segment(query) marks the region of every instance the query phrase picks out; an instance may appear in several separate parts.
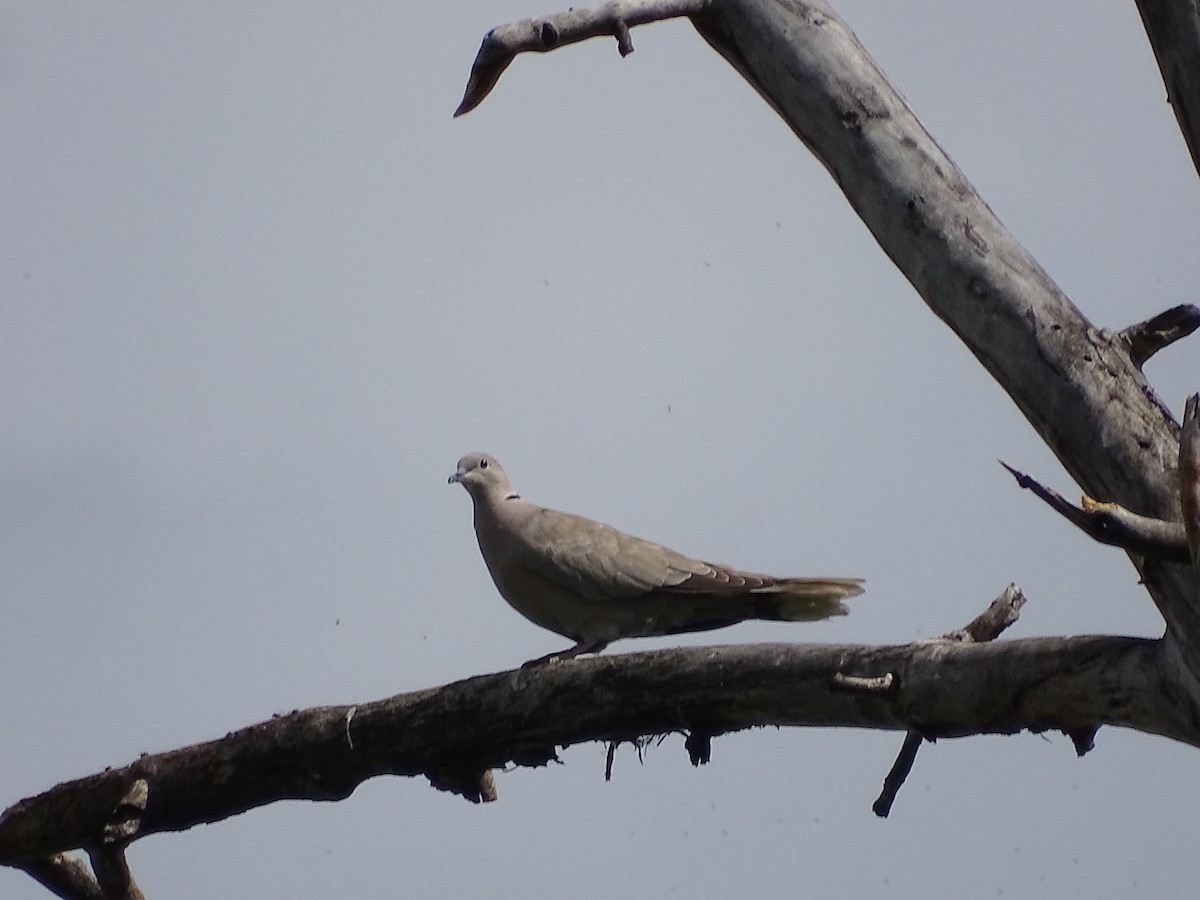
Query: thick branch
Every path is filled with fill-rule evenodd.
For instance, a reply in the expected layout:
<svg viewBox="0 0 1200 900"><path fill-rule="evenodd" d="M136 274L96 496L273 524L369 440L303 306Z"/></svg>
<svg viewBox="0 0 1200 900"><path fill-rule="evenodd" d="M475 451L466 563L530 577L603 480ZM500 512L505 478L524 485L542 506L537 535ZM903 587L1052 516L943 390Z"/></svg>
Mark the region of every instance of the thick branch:
<svg viewBox="0 0 1200 900"><path fill-rule="evenodd" d="M1200 172L1200 6L1190 0L1137 0L1137 5L1165 84L1168 101L1174 110L1178 124L1191 155L1194 167Z"/></svg>
<svg viewBox="0 0 1200 900"><path fill-rule="evenodd" d="M714 0L693 22L703 37L762 94L831 173L878 242L934 312L950 326L992 374L1086 493L1160 520L1180 519L1177 476L1178 427L1138 370L1122 341L1093 327L1001 223L891 85L843 21L819 0L802 5L784 0ZM1183 567L1137 558L1140 574L1167 623L1168 638L1179 646L1181 665L1200 675L1200 604L1195 579Z"/></svg>
<svg viewBox="0 0 1200 900"><path fill-rule="evenodd" d="M883 248L930 306L978 356L1088 492L1149 514L1176 507L1173 489L1167 497L1131 478L1131 473L1173 471L1177 434L1123 347L1099 334L999 220L923 126L844 23L822 2L799 5L777 0L716 0L695 20L702 35L759 90L828 169Z"/></svg>
<svg viewBox="0 0 1200 900"><path fill-rule="evenodd" d="M146 803L131 839L215 821L281 799L337 800L348 796L362 780L382 774L419 775L448 769L477 772L509 763L539 766L556 757L557 748L586 741L614 741L682 729L710 736L760 725L839 726L918 731L932 737L1054 729L1069 731L1104 724L1121 725L1200 745L1200 721L1173 697L1160 672L1163 642L1136 638L1077 637L978 644L946 641L879 647L852 645L767 645L688 648L575 661L570 664L494 674L354 707L320 707L272 719L211 742L144 757L128 765L63 784L11 807L0 816L0 864L25 866L59 852L95 843L138 778L146 780ZM868 675L893 672L897 690L876 694L830 690L835 675Z"/></svg>

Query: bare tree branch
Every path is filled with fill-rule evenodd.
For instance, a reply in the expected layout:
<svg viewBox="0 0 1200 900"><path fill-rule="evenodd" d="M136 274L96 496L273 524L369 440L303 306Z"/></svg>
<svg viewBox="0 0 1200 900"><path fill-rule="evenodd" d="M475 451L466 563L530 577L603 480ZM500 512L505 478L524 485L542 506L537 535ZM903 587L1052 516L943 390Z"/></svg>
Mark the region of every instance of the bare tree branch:
<svg viewBox="0 0 1200 900"><path fill-rule="evenodd" d="M888 816L900 789L903 785L911 771L924 738L919 732L909 731L906 735L900 751L885 779L881 793L872 806L872 811L879 817L884 818Z"/></svg>
<svg viewBox="0 0 1200 900"><path fill-rule="evenodd" d="M707 761L714 736L757 725L842 726L904 731L908 736L879 802L890 806L922 739L1056 729L1070 735L1078 753L1087 752L1100 725L1121 725L1200 746L1200 585L1193 568L1134 550L1132 558L1168 626L1164 640L1098 636L983 642L1020 609L1014 602L952 639L897 646L789 645L693 648L574 661L570 664L489 675L364 705L308 709L242 729L216 741L154 755L53 788L0 813L0 864L22 867L64 897L138 896L123 856L126 844L149 834L181 830L283 799L338 800L377 774L420 775L474 800L494 795L488 770L511 763L533 767L557 758L557 748L585 741L637 740L645 735L684 732L693 762ZM615 0L602 6L501 26L484 38L457 115L479 104L518 52L543 52L593 36L613 35L622 55L632 51L629 28L649 21L686 15L703 38L747 79L826 167L881 246L928 305L966 344L1009 395L1085 492L1149 519L1178 522L1183 494L1193 551L1200 545L1194 513L1198 476L1178 471L1198 458L1194 403L1181 457L1180 431L1139 370L1148 355L1183 334L1190 313L1116 334L1093 327L1009 232L937 144L842 20L821 0ZM1197 161L1200 12L1181 0L1140 0L1139 5L1182 130ZM65 852L78 847L91 853L97 879Z"/></svg>
<svg viewBox="0 0 1200 900"><path fill-rule="evenodd" d="M1026 599L1018 585L1010 584L989 606L985 611L962 628L945 634L942 639L964 643L988 642L995 639L1005 630L1016 622ZM925 733L915 729L909 729L898 755L885 779L882 792L871 808L878 817L887 818L898 793L911 771L922 743L928 738ZM887 685L891 687L891 673Z"/></svg>
<svg viewBox="0 0 1200 900"><path fill-rule="evenodd" d="M106 900L144 900L144 895L136 885L126 859L123 845L105 844L87 849L96 877Z"/></svg>
<svg viewBox="0 0 1200 900"><path fill-rule="evenodd" d="M1026 601L1026 597L1017 585L1011 583L989 606L986 610L962 628L944 635L944 639L965 642L985 642L994 640L1019 619L1020 611Z"/></svg>
<svg viewBox="0 0 1200 900"><path fill-rule="evenodd" d="M71 900L144 900L144 896L134 880L126 859L124 849L129 840L138 835L141 815L144 811L148 794L148 784L145 778L134 778L93 840L80 845L87 853L91 862L91 871L81 859L59 852L41 859L35 859L21 865L28 873L58 896Z"/></svg>
<svg viewBox="0 0 1200 900"><path fill-rule="evenodd" d="M1194 167L1200 172L1200 6L1190 0L1137 0L1137 5L1166 87L1167 99L1174 110L1177 122L1191 155Z"/></svg>
<svg viewBox="0 0 1200 900"><path fill-rule="evenodd" d="M800 5L786 0L715 0L691 20L702 36L762 94L829 171L879 243L933 311L949 325L1000 384L1084 491L1151 518L1179 521L1178 427L1132 360L1123 342L1093 326L1000 222L890 84L844 22L820 0ZM1178 646L1180 665L1200 680L1200 592L1190 572L1174 564L1137 556L1133 561L1167 624L1167 639ZM1200 715L1200 694L1187 693Z"/></svg>
<svg viewBox="0 0 1200 900"><path fill-rule="evenodd" d="M557 748L588 741L617 741L680 730L704 737L689 750L693 756L710 737L758 725L883 728L939 737L1054 729L1065 731L1110 724L1150 731L1200 746L1200 726L1166 691L1162 641L1100 636L1019 640L977 644L943 640L895 646L777 644L688 648L578 660L569 664L480 676L441 687L359 705L350 723L353 745L347 740L346 707L319 707L282 716L236 731L219 740L141 758L125 766L64 783L0 813L0 864L31 868L63 850L98 845L120 802L140 778L147 782L146 805L129 840L217 821L274 801L286 799L335 800L347 797L362 780L384 774L415 776L447 770L480 771L510 764L540 766L557 757ZM832 691L835 676L894 672L898 684L893 692L877 694Z"/></svg>
<svg viewBox="0 0 1200 900"><path fill-rule="evenodd" d="M1010 468L1019 481L1096 538L1126 547L1166 621L1169 667L1179 682L1172 689L1191 714L1200 718L1200 604L1195 580L1174 563L1187 559L1179 525L1178 428L1141 373L1140 366L1156 351L1194 330L1199 319L1195 307L1181 307L1118 334L1097 329L1068 299L1001 223L896 92L844 22L821 0L802 4L791 0L713 0L689 17L698 31L766 100L825 165L880 244L934 312L949 325L995 377L1087 494L1113 500L1079 510L1036 482ZM896 687L891 669L838 673L835 689L885 697ZM1186 112L1199 64L1166 75L1185 135L1197 119ZM889 779L893 790L902 783L919 743L914 728ZM1081 754L1091 747L1093 727L1085 724L1065 728ZM1170 37L1171 53L1195 49L1195 26L1187 35ZM881 808L891 803L886 787Z"/></svg>
<svg viewBox="0 0 1200 900"><path fill-rule="evenodd" d="M66 853L57 853L45 858L20 863L21 867L32 877L56 895L67 900L106 900L105 896L87 864L81 859Z"/></svg>
<svg viewBox="0 0 1200 900"><path fill-rule="evenodd" d="M485 99L514 58L522 52L547 52L563 46L596 37L615 37L622 57L634 52L629 28L652 22L701 12L708 0L611 0L599 6L539 17L499 26L486 35L474 61L463 98L455 112L455 118L471 111Z"/></svg>
<svg viewBox="0 0 1200 900"><path fill-rule="evenodd" d="M1089 536L1099 542L1122 548L1132 553L1152 555L1172 562L1185 563L1190 559L1183 524L1141 516L1114 504L1099 502L1084 495L1080 508L1075 506L1055 491L1041 484L1030 476L1000 461L1002 466L1014 476L1019 486L1032 492Z"/></svg>
<svg viewBox="0 0 1200 900"><path fill-rule="evenodd" d="M1125 344L1133 364L1140 370L1146 361L1156 353L1173 343L1190 335L1200 328L1200 307L1189 304L1174 307L1140 323L1127 327L1120 332L1119 337Z"/></svg>
<svg viewBox="0 0 1200 900"><path fill-rule="evenodd" d="M928 132L846 25L823 0L710 0L698 11L687 7L694 27L770 104L829 171L884 250L936 315L949 325L1000 384L1085 492L1154 519L1180 520L1177 468L1179 428L1131 358L1128 341L1089 322L1005 227ZM1188 569L1137 555L1133 561L1167 624L1167 638L1178 645L1180 661L1200 685L1200 588ZM1199 65L1178 76L1181 85L1200 77Z"/></svg>

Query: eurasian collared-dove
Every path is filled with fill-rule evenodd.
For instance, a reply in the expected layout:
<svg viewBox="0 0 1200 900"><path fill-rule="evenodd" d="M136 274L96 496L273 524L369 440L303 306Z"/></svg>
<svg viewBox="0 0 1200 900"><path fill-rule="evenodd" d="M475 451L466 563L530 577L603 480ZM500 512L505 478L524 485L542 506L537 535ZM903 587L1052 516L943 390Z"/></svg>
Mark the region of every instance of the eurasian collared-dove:
<svg viewBox="0 0 1200 900"><path fill-rule="evenodd" d="M509 604L530 621L577 642L569 649L532 662L568 659L583 653L598 652L615 639L711 630L747 620L812 621L847 613L842 600L862 593L861 579L776 578L691 559L667 548L582 517L536 506L516 494L499 462L485 453L472 453L462 457L448 483L462 483L473 500L475 530L483 558L500 593Z"/></svg>

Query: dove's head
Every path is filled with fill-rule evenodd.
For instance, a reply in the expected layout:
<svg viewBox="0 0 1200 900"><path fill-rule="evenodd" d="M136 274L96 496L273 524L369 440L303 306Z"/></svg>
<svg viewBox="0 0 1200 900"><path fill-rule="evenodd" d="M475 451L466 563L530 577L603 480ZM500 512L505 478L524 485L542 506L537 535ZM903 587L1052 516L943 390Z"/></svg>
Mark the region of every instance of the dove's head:
<svg viewBox="0 0 1200 900"><path fill-rule="evenodd" d="M496 459L488 454L480 452L475 452L463 456L458 462L456 472L448 478L448 483L461 483L473 498L490 495L502 498L512 493L508 477Z"/></svg>

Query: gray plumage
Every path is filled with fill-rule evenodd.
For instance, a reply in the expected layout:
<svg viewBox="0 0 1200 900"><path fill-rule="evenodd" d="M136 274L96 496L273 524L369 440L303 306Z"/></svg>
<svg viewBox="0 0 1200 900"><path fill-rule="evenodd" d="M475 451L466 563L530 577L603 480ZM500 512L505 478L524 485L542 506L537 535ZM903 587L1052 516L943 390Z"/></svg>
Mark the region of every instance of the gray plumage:
<svg viewBox="0 0 1200 900"><path fill-rule="evenodd" d="M847 613L842 600L862 593L861 579L823 578L777 578L692 559L667 548L582 517L536 506L516 495L500 463L485 453L464 455L448 482L463 484L473 501L475 529L482 556L500 593L510 605L529 620L576 642L573 647L537 660L568 659L581 653L598 652L615 639L711 630L746 620L813 621Z"/></svg>

